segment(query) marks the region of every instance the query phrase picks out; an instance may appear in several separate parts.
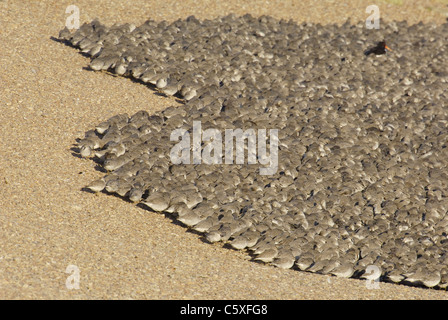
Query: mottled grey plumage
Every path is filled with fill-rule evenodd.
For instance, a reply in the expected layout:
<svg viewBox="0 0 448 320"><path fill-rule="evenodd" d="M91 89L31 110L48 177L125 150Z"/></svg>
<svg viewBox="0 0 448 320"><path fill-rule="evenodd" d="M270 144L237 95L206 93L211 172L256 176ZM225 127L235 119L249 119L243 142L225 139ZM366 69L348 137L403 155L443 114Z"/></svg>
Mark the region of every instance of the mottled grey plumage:
<svg viewBox="0 0 448 320"><path fill-rule="evenodd" d="M152 114L142 110L133 115L120 114L100 123L77 144L81 157L92 157L107 174L87 187L94 192L105 190L147 205L155 211L167 213L205 236L209 242L227 241L237 250L249 249L256 259L283 268L297 267L302 270L345 277L360 276L369 265L379 265L382 280L431 287L445 288L448 282L446 234L448 202L446 106L448 71L447 55L441 54L448 28L448 24L429 27L423 24L410 27L404 22L382 23L382 35L393 50L386 55L366 55L362 53L378 41L361 23L355 28L348 23L341 26L297 23L273 18L231 15L203 23L192 18L171 23L149 21L138 27L127 24L107 27L97 21L85 24L75 33L63 29L58 37L91 56L90 68L97 71L105 70L140 81L166 95L182 97L184 103ZM173 164L170 152L177 142L170 139L172 133L181 128L191 136L194 121L200 121L203 135L206 129L218 130L224 138L225 129L255 130L278 129L278 166L271 175L260 175L260 169L269 165L259 163L264 158L258 148L249 148L248 142L238 150L234 147L232 160L236 161L238 151L244 154L244 163L228 164L224 147L217 164L208 164L204 156L199 163L191 163L192 149L191 143L179 150L190 155L190 164ZM211 152L212 140L199 142L201 156L215 154ZM432 40L420 46L422 37Z"/></svg>

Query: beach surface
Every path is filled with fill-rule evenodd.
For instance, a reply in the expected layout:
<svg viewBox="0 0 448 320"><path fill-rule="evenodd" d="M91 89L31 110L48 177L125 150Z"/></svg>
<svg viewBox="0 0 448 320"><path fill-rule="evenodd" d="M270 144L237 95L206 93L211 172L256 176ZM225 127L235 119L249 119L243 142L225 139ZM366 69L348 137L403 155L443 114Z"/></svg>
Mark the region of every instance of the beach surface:
<svg viewBox="0 0 448 320"><path fill-rule="evenodd" d="M194 15L200 19L210 19L232 13L239 15L249 13L254 16L271 15L277 18L292 19L298 22L343 23L350 17L352 22L363 21L369 16L365 8L372 4L378 5L382 20L406 20L410 23L424 22L445 23L448 16L448 1L435 0L427 1L311 1L241 1L158 1L138 0L127 3L118 0L76 1L22 1L0 0L0 183L0 299L448 299L448 292L380 282L379 289L369 289L365 281L325 276L292 270L284 270L251 261L247 253L228 249L220 243L211 245L164 215L150 212L114 196L87 192L82 189L91 181L102 176L92 161L74 156L73 144L95 125L119 113L133 114L141 109L153 112L178 103L159 94L145 86L128 79L88 70L89 60L77 51L55 40L70 14L65 11L67 7L74 4L79 8L81 24L97 18L106 25L129 23L140 24L148 19L172 21ZM72 286L78 280L79 288Z"/></svg>

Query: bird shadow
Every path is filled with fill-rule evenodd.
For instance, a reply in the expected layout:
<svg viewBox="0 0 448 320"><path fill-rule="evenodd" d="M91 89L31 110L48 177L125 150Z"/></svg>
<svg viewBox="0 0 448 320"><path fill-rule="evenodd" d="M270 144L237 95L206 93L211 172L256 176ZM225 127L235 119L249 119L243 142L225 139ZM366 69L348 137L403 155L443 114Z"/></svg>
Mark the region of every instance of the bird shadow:
<svg viewBox="0 0 448 320"><path fill-rule="evenodd" d="M134 77L128 73L124 75L118 75L113 72L113 68L107 69L109 70L104 70L100 71L94 70L89 66L81 68L85 71L92 72L100 72L118 78L124 78L128 79L133 83L140 85L142 85L153 91L154 95L166 98L172 98L158 89L157 86L151 83L147 83L139 79ZM172 96L177 103L180 104L186 104L186 102L180 94L178 91L177 93ZM88 55L84 55L88 58L92 58Z"/></svg>
<svg viewBox="0 0 448 320"><path fill-rule="evenodd" d="M170 97L159 90L155 85L150 83L146 83L139 79L132 76L129 72L122 76L118 75L114 73L112 67L107 70L101 71L100 72L105 73L114 77L121 77L130 79L134 83L140 84L154 91L154 95L170 98ZM63 44L68 47L78 49L78 53L87 58L92 59L92 57L90 54L82 52L77 47L72 45L68 40L60 39L50 35L50 40ZM173 95L175 101L180 104L185 104L186 102L178 91L177 93ZM81 68L82 70L92 72L99 72L95 70L94 70L89 66Z"/></svg>
<svg viewBox="0 0 448 320"><path fill-rule="evenodd" d="M69 47L72 48L77 48L71 44L68 40L60 39L57 38L51 35L49 39L58 43L64 44L64 45ZM87 58L90 58L90 55L81 51L78 53Z"/></svg>
<svg viewBox="0 0 448 320"><path fill-rule="evenodd" d="M75 145L74 145L70 148L71 154L72 156L78 158L78 159L87 160L93 161L95 164L94 168L95 170L103 173L107 173L107 170L104 169L103 166L101 159L95 156L90 157L86 158L80 155L80 148Z"/></svg>
<svg viewBox="0 0 448 320"><path fill-rule="evenodd" d="M144 210L155 213L164 215L164 217L170 220L172 224L179 226L187 230L184 230L188 233L194 234L204 239L200 240L205 240L208 244L209 242L205 239L204 234L193 229L189 227L185 224L178 220L177 219L177 213L159 212L155 211L148 206L141 202L140 202L136 204L136 206Z"/></svg>
<svg viewBox="0 0 448 320"><path fill-rule="evenodd" d="M93 191L86 187L83 187L82 189L81 187L81 191L93 194L95 194L97 193Z"/></svg>

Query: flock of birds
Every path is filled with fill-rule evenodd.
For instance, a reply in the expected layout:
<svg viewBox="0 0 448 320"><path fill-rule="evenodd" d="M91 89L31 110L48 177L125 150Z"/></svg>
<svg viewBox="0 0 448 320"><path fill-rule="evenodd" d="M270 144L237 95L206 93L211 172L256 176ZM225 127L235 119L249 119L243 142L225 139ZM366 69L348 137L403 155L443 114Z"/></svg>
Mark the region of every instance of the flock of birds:
<svg viewBox="0 0 448 320"><path fill-rule="evenodd" d="M85 24L74 33L64 28L58 38L91 57L90 69L110 72L147 84L152 88L183 103L152 114L142 110L133 115L119 114L89 130L78 143L80 156L93 158L106 171L105 175L88 186L94 192L106 191L144 205L157 212L163 212L200 233L210 242L224 241L237 250L247 250L253 259L281 267L344 277L369 278L368 266L376 266L381 281L440 288L448 287L448 169L448 133L447 129L448 68L446 48L448 25L408 24L404 21L382 23L382 30L367 30L363 24L324 25L281 20L266 16L231 16L201 21L193 17L172 22L149 20L139 26L128 24L107 27L96 20ZM278 169L273 175L259 175L261 164L172 164L170 150L176 142L169 140L173 130L182 129L191 132L193 121L200 121L203 129L278 129ZM394 44L392 52L383 41L372 47L380 38ZM207 148L210 142L205 141L201 148Z"/></svg>

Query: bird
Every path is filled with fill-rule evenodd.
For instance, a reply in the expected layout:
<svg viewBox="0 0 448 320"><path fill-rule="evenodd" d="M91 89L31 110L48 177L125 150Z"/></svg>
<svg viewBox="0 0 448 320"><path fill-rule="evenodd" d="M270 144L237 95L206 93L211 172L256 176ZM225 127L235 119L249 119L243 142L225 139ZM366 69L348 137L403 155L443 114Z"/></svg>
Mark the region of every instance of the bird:
<svg viewBox="0 0 448 320"><path fill-rule="evenodd" d="M218 223L218 218L214 216L208 216L208 217L201 221L193 227L193 229L199 232L204 233L208 232L212 227L217 225Z"/></svg>
<svg viewBox="0 0 448 320"><path fill-rule="evenodd" d="M316 261L313 265L308 268L307 271L315 273L319 272L325 268L329 262L329 260L323 259L325 260L320 260Z"/></svg>
<svg viewBox="0 0 448 320"><path fill-rule="evenodd" d="M106 186L106 183L104 179L102 178L100 178L90 183L87 187L89 189L94 192L99 192L103 190Z"/></svg>
<svg viewBox="0 0 448 320"><path fill-rule="evenodd" d="M124 180L125 181L120 182L120 183L116 191L115 192L120 195L120 196L125 197L127 193L128 193L131 188L132 187L130 183Z"/></svg>
<svg viewBox="0 0 448 320"><path fill-rule="evenodd" d="M100 134L104 134L110 126L110 123L107 121L103 121L105 122L102 122L95 127L97 133L98 132Z"/></svg>
<svg viewBox="0 0 448 320"><path fill-rule="evenodd" d="M81 146L80 151L80 155L84 158L86 158L90 156L91 154L91 147L87 146Z"/></svg>
<svg viewBox="0 0 448 320"><path fill-rule="evenodd" d="M255 259L255 260L259 260L265 262L272 262L277 255L278 253L278 251L276 247L272 247L268 249L259 254Z"/></svg>
<svg viewBox="0 0 448 320"><path fill-rule="evenodd" d="M273 265L279 268L285 269L289 269L293 267L295 262L295 257L291 254L287 255L283 255L275 258L271 265Z"/></svg>
<svg viewBox="0 0 448 320"><path fill-rule="evenodd" d="M118 63L115 67L114 72L119 75L124 75L126 73L127 69L127 65L124 63Z"/></svg>
<svg viewBox="0 0 448 320"><path fill-rule="evenodd" d="M386 44L385 40L378 42L376 46L369 49L364 52L365 55L367 56L373 53L377 55L381 55L386 53L386 50L392 51Z"/></svg>
<svg viewBox="0 0 448 320"><path fill-rule="evenodd" d="M439 271L429 271L422 280L423 284L427 287L431 288L434 287L440 283L441 279L441 275Z"/></svg>
<svg viewBox="0 0 448 320"><path fill-rule="evenodd" d="M322 274L327 274L331 273L334 269L340 266L340 262L335 258L331 258L333 259L328 259L327 262L326 266L319 272Z"/></svg>
<svg viewBox="0 0 448 320"><path fill-rule="evenodd" d="M386 274L387 279L391 280L392 282L397 283L401 282L401 281L406 278L403 276L401 271L397 270L393 270Z"/></svg>
<svg viewBox="0 0 448 320"><path fill-rule="evenodd" d="M183 95L184 99L188 101L194 98L197 94L197 90L193 88L194 89L188 89L183 91L184 93Z"/></svg>
<svg viewBox="0 0 448 320"><path fill-rule="evenodd" d="M307 270L308 268L314 264L315 260L314 254L311 252L307 252L299 256L298 260L295 263L298 268L303 271Z"/></svg>
<svg viewBox="0 0 448 320"><path fill-rule="evenodd" d="M254 231L250 231L250 230L243 233L244 237L247 239L247 243L246 247L250 248L256 245L259 239L259 233L258 233Z"/></svg>
<svg viewBox="0 0 448 320"><path fill-rule="evenodd" d="M405 281L414 284L422 284L424 279L426 278L426 275L425 270L421 269L417 269L417 270L402 274L406 277Z"/></svg>
<svg viewBox="0 0 448 320"><path fill-rule="evenodd" d="M179 216L178 219L180 221L189 227L192 227L197 224L204 219L193 211L190 212L182 216Z"/></svg>
<svg viewBox="0 0 448 320"><path fill-rule="evenodd" d="M162 91L165 95L170 96L172 96L178 92L179 87L177 83L170 83L164 87Z"/></svg>
<svg viewBox="0 0 448 320"><path fill-rule="evenodd" d="M215 231L211 231L213 232L209 232L206 236L206 240L210 242L211 243L217 242L221 240L221 236L219 232Z"/></svg>
<svg viewBox="0 0 448 320"><path fill-rule="evenodd" d="M63 27L65 28L63 29L59 32L59 39L64 40L69 40L71 38L71 34L69 29L67 27Z"/></svg>
<svg viewBox="0 0 448 320"><path fill-rule="evenodd" d="M158 193L154 193L149 196L149 197L142 201L143 203L152 209L157 212L161 212L168 208L170 203L169 199L166 195Z"/></svg>
<svg viewBox="0 0 448 320"><path fill-rule="evenodd" d="M117 191L119 187L119 183L118 179L113 179L108 181L107 180L105 188L108 192L112 193Z"/></svg>
<svg viewBox="0 0 448 320"><path fill-rule="evenodd" d="M354 271L353 265L350 263L342 263L342 264L331 271L330 273L336 276L340 277L349 278L353 275Z"/></svg>
<svg viewBox="0 0 448 320"><path fill-rule="evenodd" d="M105 59L102 57L98 57L94 59L90 62L90 67L92 70L99 71L103 69Z"/></svg>
<svg viewBox="0 0 448 320"><path fill-rule="evenodd" d="M125 164L124 159L120 157L119 158L115 158L109 159L104 162L104 168L109 171L113 171L121 167L121 166Z"/></svg>
<svg viewBox="0 0 448 320"><path fill-rule="evenodd" d="M143 194L143 190L140 188L133 187L129 192L129 200L133 202L139 202L141 199Z"/></svg>
<svg viewBox="0 0 448 320"><path fill-rule="evenodd" d="M123 144L124 143L119 143L113 142L106 147L108 147L108 151L112 154L115 154L115 156L119 157L125 153L126 149Z"/></svg>
<svg viewBox="0 0 448 320"><path fill-rule="evenodd" d="M133 115L118 115L93 127L77 145L80 156L92 158L99 168L108 171L104 177L86 188L94 192L109 191L159 212L172 213L173 218L205 236L211 242L221 241L238 250L248 250L253 257L274 266L345 277L373 277L365 268L376 262L383 271L381 280L434 287L448 286L443 250L446 227L441 220L448 204L442 197L446 186L440 165L443 155L436 147L444 141L443 121L433 121L430 126L425 126L428 115L440 113L440 103L418 105L430 93L435 102L442 101L444 91L434 71L445 72L444 65L423 51L435 51L444 42L431 31L433 41L421 42L420 32L409 32L409 46L400 46L392 51L383 40L394 41L388 36L380 36L371 42L347 38L352 44L332 57L325 55L341 45L315 37L305 29L296 31L295 23L279 23L274 18L244 19L230 17L201 23L191 19L170 24L150 22L131 32L131 26L106 28L94 23L73 34L65 28L59 36L90 55L92 70L114 70L117 75L132 77L139 82L148 83L166 96L174 96L185 105L154 112L140 111ZM228 127L245 129L279 128L278 146L281 151L277 172L271 176L259 175L257 166L249 165L249 158L256 158L261 166L267 159L267 141L260 136L252 149L246 131L239 144L235 129L231 144L243 145L245 165L175 165L169 161L170 135L177 128L183 130L183 143L194 121L200 121L203 127L225 132ZM351 61L349 74L334 71L315 59L315 55L324 59ZM401 67L404 87L396 84L396 77L388 77L386 68ZM424 63L433 61L433 68L413 69L410 55ZM366 95L379 103L370 103L357 110L356 106ZM420 83L433 73L430 91ZM224 22L233 32L215 32ZM387 67L379 62L386 53L391 57ZM210 145L199 134L201 150ZM181 148L190 155L192 144L188 143ZM312 37L305 47L300 45L308 34ZM386 120L381 118L385 111L390 111ZM416 114L411 118L402 108ZM351 59L354 55L365 59ZM317 27L324 32L326 27Z"/></svg>
<svg viewBox="0 0 448 320"><path fill-rule="evenodd" d="M243 249L247 247L248 240L245 236L241 235L239 236L238 236L231 241L231 246L236 249L239 250Z"/></svg>
<svg viewBox="0 0 448 320"><path fill-rule="evenodd" d="M168 83L168 81L167 77L163 76L157 80L156 85L158 89L162 89L166 87Z"/></svg>

